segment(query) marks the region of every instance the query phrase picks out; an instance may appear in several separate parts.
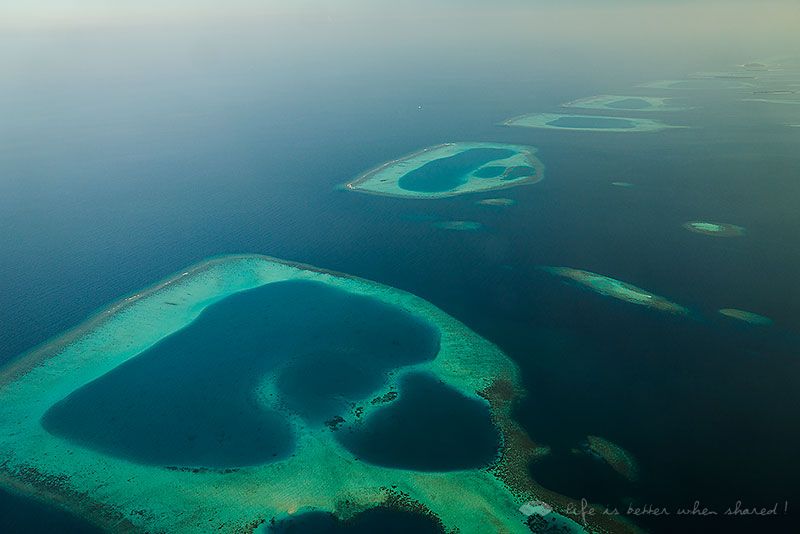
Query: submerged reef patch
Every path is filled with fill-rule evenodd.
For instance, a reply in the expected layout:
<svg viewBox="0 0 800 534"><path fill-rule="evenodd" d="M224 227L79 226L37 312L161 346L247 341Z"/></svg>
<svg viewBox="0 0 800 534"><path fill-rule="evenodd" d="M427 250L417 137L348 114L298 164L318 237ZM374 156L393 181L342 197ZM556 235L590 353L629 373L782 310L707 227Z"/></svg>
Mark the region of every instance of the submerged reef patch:
<svg viewBox="0 0 800 534"><path fill-rule="evenodd" d="M473 221L467 221L456 220L452 221L441 221L433 223L434 227L442 230L463 231L476 231L481 229L484 227L481 223Z"/></svg>
<svg viewBox="0 0 800 534"><path fill-rule="evenodd" d="M661 80L644 83L637 87L650 89L691 90L728 89L744 89L752 87L752 83L734 78L710 77L700 77L692 79L672 80Z"/></svg>
<svg viewBox="0 0 800 534"><path fill-rule="evenodd" d="M756 313L738 309L730 308L724 308L719 310L719 313L725 316L754 325L764 326L768 326L773 323L772 319Z"/></svg>
<svg viewBox="0 0 800 534"><path fill-rule="evenodd" d="M262 256L248 255L213 258L108 307L80 326L0 369L0 485L54 502L108 530L132 532L253 532L274 518L306 512L330 512L343 520L374 507L423 510L446 528L464 533L528 531L519 507L532 499L544 500L557 511L575 502L535 484L525 466L543 447L532 442L512 418L513 403L523 394L516 365L492 344L422 298L374 282ZM367 429L414 398L414 376L431 377L431 401L462 406L464 430L493 440L455 471L435 465L419 470L391 463L382 466L358 457L339 440L356 423ZM183 458L175 447L170 458L148 456L99 435L103 430L92 425L111 425L129 409L135 427L145 407L161 418L171 406L173 416L192 420L176 422L178 434L159 422L152 440L161 437L171 443L199 442L191 458ZM237 427L213 431L225 413L235 418L242 409L247 421L261 413L274 413L286 424L291 438L280 452L272 448L255 455L263 432L254 426L251 444ZM149 399L136 377L150 372L172 374L174 399L168 397L166 385L158 385ZM598 517L590 519L590 529L631 531L622 520ZM79 433L70 435L61 418L86 418ZM191 398L204 406L202 413L183 412L181 404ZM91 401L105 401L109 406L96 405L99 414L78 414ZM305 390L301 377L323 368L322 378L308 376L314 395ZM344 379L342 391L325 382L326 373ZM226 325L237 339L226 336L221 311L237 317ZM367 380L368 386L347 382L351 372ZM331 308L343 305L343 317L329 317ZM381 354L367 356L364 351L375 342ZM196 381L208 387L206 400L196 390ZM213 350L215 344L232 348L225 356ZM208 377L217 373L223 387L215 388ZM195 426L196 435L182 435L187 426ZM439 458L452 458L458 451L443 451ZM299 296L295 308L286 303ZM149 361L157 353L163 361Z"/></svg>
<svg viewBox="0 0 800 534"><path fill-rule="evenodd" d="M486 206L503 207L511 206L516 204L516 201L512 199L499 197L500 198L489 198L480 200L475 203Z"/></svg>
<svg viewBox="0 0 800 534"><path fill-rule="evenodd" d="M741 100L747 102L751 102L767 104L788 105L800 105L800 99L794 94L794 98L790 99L772 98L747 98Z"/></svg>
<svg viewBox="0 0 800 534"><path fill-rule="evenodd" d="M690 78L695 79L716 79L727 80L731 79L736 80L753 80L757 78L756 75L746 72L715 71L705 71L701 72L697 72L690 75Z"/></svg>
<svg viewBox="0 0 800 534"><path fill-rule="evenodd" d="M561 106L568 107L586 109L634 111L676 111L685 110L689 108L679 106L675 106L670 103L673 98L641 96L601 95L598 95L570 101Z"/></svg>
<svg viewBox="0 0 800 534"><path fill-rule="evenodd" d="M750 62L739 65L739 67L747 71L752 71L757 72L770 70L770 67L766 64L758 62Z"/></svg>
<svg viewBox="0 0 800 534"><path fill-rule="evenodd" d="M679 126L672 126L656 120L640 118L608 116L542 113L532 113L508 119L503 125L534 128L585 131L623 132L653 132L673 128L683 128Z"/></svg>
<svg viewBox="0 0 800 534"><path fill-rule="evenodd" d="M545 266L540 268L551 274L569 279L599 294L611 297L631 303L666 312L681 315L686 315L690 313L688 309L665 298L628 283L603 275L583 270L565 267L551 267Z"/></svg>
<svg viewBox="0 0 800 534"><path fill-rule="evenodd" d="M751 92L755 95L777 95L781 96L788 95L797 95L800 91L796 89L785 89L787 88L779 89L765 89L755 89ZM789 84L792 85L797 85L795 84Z"/></svg>
<svg viewBox="0 0 800 534"><path fill-rule="evenodd" d="M384 164L363 174L343 186L348 190L394 197L432 199L448 197L467 193L482 192L538 182L544 177L544 166L535 156L536 151L534 147L495 143L459 142L433 146Z"/></svg>
<svg viewBox="0 0 800 534"><path fill-rule="evenodd" d="M688 230L700 234L718 237L739 237L745 235L746 231L744 227L739 226L727 223L721 223L705 221L691 221L682 225Z"/></svg>
<svg viewBox="0 0 800 534"><path fill-rule="evenodd" d="M242 291L207 306L194 321L116 368L70 394L47 411L42 421L46 431L108 454L155 465L197 466L223 468L259 464L285 457L294 449L289 418L277 408L284 408L312 423L329 419L383 384L387 370L435 358L438 348L438 333L426 323L383 303L316 282L290 279ZM265 406L256 397L261 379L272 376L275 394Z"/></svg>
<svg viewBox="0 0 800 534"><path fill-rule="evenodd" d="M619 474L631 482L636 482L639 478L639 470L638 463L631 453L618 445L604 438L590 435L587 440L590 450L601 458Z"/></svg>

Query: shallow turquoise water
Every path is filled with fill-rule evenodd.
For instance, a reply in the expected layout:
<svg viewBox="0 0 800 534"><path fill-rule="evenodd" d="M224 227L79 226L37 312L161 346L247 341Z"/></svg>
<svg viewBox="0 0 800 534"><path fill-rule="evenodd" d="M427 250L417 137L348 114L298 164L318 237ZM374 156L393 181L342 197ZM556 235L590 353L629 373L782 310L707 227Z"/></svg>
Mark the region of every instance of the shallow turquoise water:
<svg viewBox="0 0 800 534"><path fill-rule="evenodd" d="M528 166L502 167L504 166L486 166L474 172L472 176L479 178L494 178L503 175L502 179L508 181L536 175L536 169L532 167Z"/></svg>
<svg viewBox="0 0 800 534"><path fill-rule="evenodd" d="M604 129L618 129L616 128L629 129L634 128L635 124L628 120L615 118L601 117L582 117L564 116L548 122L547 125L565 128L581 128Z"/></svg>
<svg viewBox="0 0 800 534"><path fill-rule="evenodd" d="M442 533L443 529L431 518L422 514L401 510L379 507L363 511L347 521L342 521L329 512L307 512L298 514L273 522L266 528L267 532L274 534L298 534L302 533L325 534L373 534L377 532L384 534L405 534L411 532L415 534L435 534Z"/></svg>
<svg viewBox="0 0 800 534"><path fill-rule="evenodd" d="M401 188L411 191L422 192L440 192L449 191L466 182L470 174L485 164L495 160L507 158L515 154L514 150L494 148L473 148L452 156L434 160L402 176L398 183Z"/></svg>

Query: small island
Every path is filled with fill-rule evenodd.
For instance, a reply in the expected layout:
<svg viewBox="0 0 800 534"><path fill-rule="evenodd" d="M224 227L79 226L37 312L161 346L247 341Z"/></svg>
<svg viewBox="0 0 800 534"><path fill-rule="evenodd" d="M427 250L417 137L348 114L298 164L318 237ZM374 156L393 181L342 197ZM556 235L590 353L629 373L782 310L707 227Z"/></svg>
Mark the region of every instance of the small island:
<svg viewBox="0 0 800 534"><path fill-rule="evenodd" d="M767 326L771 325L773 321L768 317L755 313L743 310L732 308L724 308L719 310L719 313L725 316L754 325L763 326Z"/></svg>
<svg viewBox="0 0 800 534"><path fill-rule="evenodd" d="M592 115L559 114L547 113L532 113L512 118L504 122L502 125L532 128L584 131L623 132L654 132L672 128L681 128L666 124L656 120L639 118Z"/></svg>
<svg viewBox="0 0 800 534"><path fill-rule="evenodd" d="M481 229L484 227L481 223L473 221L454 220L452 221L441 221L433 223L433 226L438 229L456 231L476 231Z"/></svg>
<svg viewBox="0 0 800 534"><path fill-rule="evenodd" d="M768 71L769 69L768 65L762 63L756 62L751 62L740 65L741 68L748 71L753 71L757 72L764 71Z"/></svg>
<svg viewBox="0 0 800 534"><path fill-rule="evenodd" d="M460 142L433 146L384 164L361 175L344 185L347 190L386 196L421 199L435 199L470 193L483 192L539 182L544 176L544 166L535 155L537 149L527 146L477 142Z"/></svg>
<svg viewBox="0 0 800 534"><path fill-rule="evenodd" d="M639 479L639 470L638 463L631 453L620 446L604 438L590 435L587 440L590 451L606 462L612 469L629 481L634 482Z"/></svg>
<svg viewBox="0 0 800 534"><path fill-rule="evenodd" d="M654 112L657 111L678 111L688 109L686 107L674 106L670 104L671 98L640 96L598 95L579 99L563 104L562 107L569 107L585 109L640 111Z"/></svg>
<svg viewBox="0 0 800 534"><path fill-rule="evenodd" d="M756 95L792 95L800 93L800 91L792 89L762 89L758 90L754 90L752 93Z"/></svg>
<svg viewBox="0 0 800 534"><path fill-rule="evenodd" d="M746 231L743 227L727 223L722 223L703 221L690 221L683 225L686 229L695 233L718 237L739 237L745 235Z"/></svg>
<svg viewBox="0 0 800 534"><path fill-rule="evenodd" d="M515 200L508 198L498 197L500 198L489 198L480 200L475 203L485 206L504 207L512 206L516 204Z"/></svg>
<svg viewBox="0 0 800 534"><path fill-rule="evenodd" d="M539 268L551 274L571 280L599 294L653 309L679 315L689 315L688 309L665 298L651 293L643 289L628 283L606 276L588 271L566 267L554 267L544 266Z"/></svg>

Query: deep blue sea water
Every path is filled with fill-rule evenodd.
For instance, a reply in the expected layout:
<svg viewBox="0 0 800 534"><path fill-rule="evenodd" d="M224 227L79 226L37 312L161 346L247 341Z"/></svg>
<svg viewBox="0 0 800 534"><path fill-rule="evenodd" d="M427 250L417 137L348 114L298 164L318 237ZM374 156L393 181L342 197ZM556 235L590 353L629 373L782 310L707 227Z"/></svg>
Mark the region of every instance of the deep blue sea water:
<svg viewBox="0 0 800 534"><path fill-rule="evenodd" d="M350 425L340 429L338 439L359 458L371 463L391 467L399 467L420 471L441 471L479 468L490 464L498 456L499 436L491 420L488 407L480 400L466 398L459 392L439 382L435 376L417 373L404 376L400 386L400 398L372 415L359 425Z"/></svg>
<svg viewBox="0 0 800 534"><path fill-rule="evenodd" d="M144 463L173 467L206 467L222 469L261 464L288 457L294 450L294 439L285 410L299 415L308 423L318 427L337 416L349 415L351 404L385 385L387 373L398 367L434 359L439 348L439 333L417 318L371 298L355 295L314 282L290 281L267 285L235 294L208 307L196 320L131 360L70 394L44 414L43 424L47 431L100 451ZM274 376L275 398L267 399L276 409L267 409L256 396L262 381ZM430 393L427 400L442 398L450 407L471 413L466 399ZM408 404L418 409L425 405L410 398L416 388L410 384ZM394 457L390 454L382 459L393 466ZM419 456L437 464L421 450Z"/></svg>
<svg viewBox="0 0 800 534"><path fill-rule="evenodd" d="M21 495L4 490L0 490L0 524L4 532L22 533L27 532L43 533L50 532L67 532L71 534L101 534L102 530L59 508Z"/></svg>
<svg viewBox="0 0 800 534"><path fill-rule="evenodd" d="M615 505L631 501L662 506L701 504L723 509L739 500L750 506L789 505L778 518L641 518L636 521L656 532L788 529L798 502L797 423L800 311L800 213L797 209L800 131L784 124L800 124L800 109L749 104L720 80L694 80L683 94L695 110L646 116L694 128L641 134L543 130L496 127L503 119L530 112L559 112L558 104L594 94L675 94L633 87L639 83L736 65L749 50L731 49L706 60L701 55L651 58L641 51L568 45L460 20L444 35L423 21L413 44L385 26L379 41L350 27L304 21L270 25L269 20L233 29L212 23L200 28L136 27L5 33L0 109L0 359L6 361L85 319L100 307L209 256L237 252L263 253L377 280L426 298L497 344L519 363L529 395L516 409L517 418L533 438L554 447L553 459L530 467L532 475L559 492ZM518 204L498 211L476 206L477 194L433 201L385 198L342 191L334 187L383 162L430 145L462 140L534 145L546 166L546 178L538 184L502 191ZM673 317L583 291L536 270L538 265L564 265L609 275L648 289L697 310L699 321ZM630 450L641 463L641 481L631 485L588 457L570 453L590 434L606 437ZM43 516L72 525L50 508L2 494L4 529L40 531ZM715 239L688 232L680 225L699 218L746 226L744 239ZM752 310L775 319L774 328L751 328L716 315L723 306ZM430 219L481 221L483 232L444 232L431 227ZM613 181L632 182L632 189L611 187ZM314 38L290 39L300 31Z"/></svg>

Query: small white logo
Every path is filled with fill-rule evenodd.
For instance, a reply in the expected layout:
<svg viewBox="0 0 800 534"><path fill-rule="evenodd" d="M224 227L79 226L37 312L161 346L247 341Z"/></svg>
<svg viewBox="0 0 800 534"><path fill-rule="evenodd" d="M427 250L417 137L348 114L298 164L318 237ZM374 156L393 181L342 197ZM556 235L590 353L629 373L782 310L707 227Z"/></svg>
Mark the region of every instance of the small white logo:
<svg viewBox="0 0 800 534"><path fill-rule="evenodd" d="M537 515L543 517L547 515L553 511L552 507L548 504L542 501L530 501L520 506L519 511L522 514L529 517L533 515Z"/></svg>

